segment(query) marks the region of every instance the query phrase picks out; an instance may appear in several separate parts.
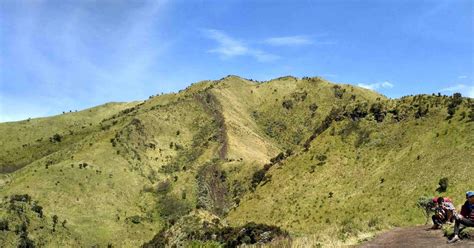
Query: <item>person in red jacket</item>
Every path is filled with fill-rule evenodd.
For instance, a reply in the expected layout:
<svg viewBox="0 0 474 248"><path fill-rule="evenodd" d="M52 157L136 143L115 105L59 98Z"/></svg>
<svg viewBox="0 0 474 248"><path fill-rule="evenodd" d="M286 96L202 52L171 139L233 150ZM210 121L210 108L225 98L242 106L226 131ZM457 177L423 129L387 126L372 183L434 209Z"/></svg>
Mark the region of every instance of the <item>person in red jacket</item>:
<svg viewBox="0 0 474 248"><path fill-rule="evenodd" d="M460 240L459 235L461 229L460 226L462 225L468 227L474 227L474 191L467 191L466 196L467 200L466 201L462 207L460 214L455 214L455 219L454 236L449 242L449 243L453 243Z"/></svg>
<svg viewBox="0 0 474 248"><path fill-rule="evenodd" d="M453 215L455 208L450 198L444 197L446 198L440 197L434 197L433 200L434 206L433 210L435 213L432 217L433 222L433 226L432 229L438 229L442 227L442 225L449 221L450 222L454 221L453 220Z"/></svg>

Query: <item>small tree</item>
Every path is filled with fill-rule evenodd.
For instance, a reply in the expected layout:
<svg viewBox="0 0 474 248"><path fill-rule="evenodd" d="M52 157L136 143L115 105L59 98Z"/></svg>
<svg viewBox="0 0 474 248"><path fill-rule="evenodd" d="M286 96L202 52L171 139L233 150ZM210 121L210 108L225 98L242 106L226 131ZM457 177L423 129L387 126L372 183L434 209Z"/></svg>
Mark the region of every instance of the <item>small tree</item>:
<svg viewBox="0 0 474 248"><path fill-rule="evenodd" d="M8 231L9 229L9 224L8 220L4 219L6 220L0 220L0 231Z"/></svg>
<svg viewBox="0 0 474 248"><path fill-rule="evenodd" d="M55 232L55 229L58 222L58 216L57 215L53 215L52 219L53 221L53 232Z"/></svg>
<svg viewBox="0 0 474 248"><path fill-rule="evenodd" d="M417 202L417 206L421 211L422 209L423 214L426 218L426 223L424 224L427 224L430 216L433 211L432 209L434 206L433 202L431 197L423 196L419 198Z"/></svg>
<svg viewBox="0 0 474 248"><path fill-rule="evenodd" d="M283 100L282 106L287 109L288 109L288 110L293 108L293 101L291 100L285 100L284 102Z"/></svg>
<svg viewBox="0 0 474 248"><path fill-rule="evenodd" d="M439 186L437 190L440 193L446 192L446 191L448 187L448 178L445 177L440 179L438 185L439 183Z"/></svg>

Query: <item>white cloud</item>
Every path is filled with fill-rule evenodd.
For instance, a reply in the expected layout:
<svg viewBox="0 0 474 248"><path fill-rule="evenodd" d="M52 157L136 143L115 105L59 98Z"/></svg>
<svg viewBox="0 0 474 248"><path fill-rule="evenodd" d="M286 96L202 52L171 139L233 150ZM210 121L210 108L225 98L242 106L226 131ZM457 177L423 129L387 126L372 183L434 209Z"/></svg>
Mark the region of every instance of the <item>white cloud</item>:
<svg viewBox="0 0 474 248"><path fill-rule="evenodd" d="M375 90L383 88L393 88L394 86L393 84L387 81L383 81L385 82L379 82L370 84L358 83L357 86L368 89L373 90Z"/></svg>
<svg viewBox="0 0 474 248"><path fill-rule="evenodd" d="M306 45L313 44L313 42L306 36L299 35L297 36L290 36L274 37L266 39L264 42L271 45L278 46L293 46Z"/></svg>
<svg viewBox="0 0 474 248"><path fill-rule="evenodd" d="M474 85L469 85L459 84L457 85L451 86L446 88L440 89L439 92L449 92L451 93L458 92L465 96L472 98L474 98Z"/></svg>
<svg viewBox="0 0 474 248"><path fill-rule="evenodd" d="M459 78L457 79L464 79L469 78L465 75L461 75L457 77Z"/></svg>
<svg viewBox="0 0 474 248"><path fill-rule="evenodd" d="M209 52L219 54L223 59L239 56L250 56L256 59L261 62L266 62L275 60L279 58L278 56L261 50L252 48L250 47L242 41L234 38L219 30L211 29L204 29L203 32L205 36L217 42L219 44L216 48L209 50Z"/></svg>

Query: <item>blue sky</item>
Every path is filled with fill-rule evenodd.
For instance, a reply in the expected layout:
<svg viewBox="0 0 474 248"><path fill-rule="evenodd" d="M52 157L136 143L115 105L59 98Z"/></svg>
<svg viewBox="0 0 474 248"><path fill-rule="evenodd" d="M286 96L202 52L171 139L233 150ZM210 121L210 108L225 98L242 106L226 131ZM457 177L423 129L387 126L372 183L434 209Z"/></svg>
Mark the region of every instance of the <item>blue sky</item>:
<svg viewBox="0 0 474 248"><path fill-rule="evenodd" d="M102 0L52 1L0 0L0 122L58 114L63 111L78 110L108 102L140 100L161 92L176 92L194 82L207 79L218 79L231 74L253 79L264 80L286 75L303 76L320 76L335 82L348 83L374 89L390 97L398 97L409 94L440 92L446 94L458 92L474 98L474 4L472 0L381 0L249 1L201 1L197 0L177 1L122 1Z"/></svg>

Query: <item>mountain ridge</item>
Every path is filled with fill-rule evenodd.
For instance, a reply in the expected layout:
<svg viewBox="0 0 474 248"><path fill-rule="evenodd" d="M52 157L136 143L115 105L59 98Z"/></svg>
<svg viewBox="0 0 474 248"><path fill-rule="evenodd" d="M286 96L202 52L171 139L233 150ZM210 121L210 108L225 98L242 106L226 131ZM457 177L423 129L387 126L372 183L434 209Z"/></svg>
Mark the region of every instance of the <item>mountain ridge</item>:
<svg viewBox="0 0 474 248"><path fill-rule="evenodd" d="M25 216L35 222L27 228L34 242L47 246L79 244L136 247L150 240L160 230L176 230L173 226L194 209L206 210L232 226L244 225L250 221L278 226L295 235L333 235L335 239L346 240L363 232L371 232L393 226L413 225L424 219L414 205L418 196L436 193L437 180L447 176L451 183L447 195L461 192L471 185L466 172L472 169L474 143L468 134L473 133L473 100L459 96L421 95L390 99L373 91L350 85L333 84L321 78L297 78L289 76L256 83L233 75L219 80L198 82L177 93L153 96L142 102L108 104L70 114L18 122L0 123L0 145L4 148L0 154L0 195L4 199L0 206L0 218L20 225L23 221L11 216L10 196L26 194L43 207L45 219L32 217L35 213L27 212ZM35 227L37 222L53 226L53 216L58 216L60 221L68 220L57 235ZM15 243L18 236L12 232L2 233L2 239ZM389 220L383 218L389 206L398 206ZM355 206L354 212L345 210L346 203ZM398 199L381 200L392 194ZM452 197L460 202L463 194ZM178 239L178 245L189 241Z"/></svg>

